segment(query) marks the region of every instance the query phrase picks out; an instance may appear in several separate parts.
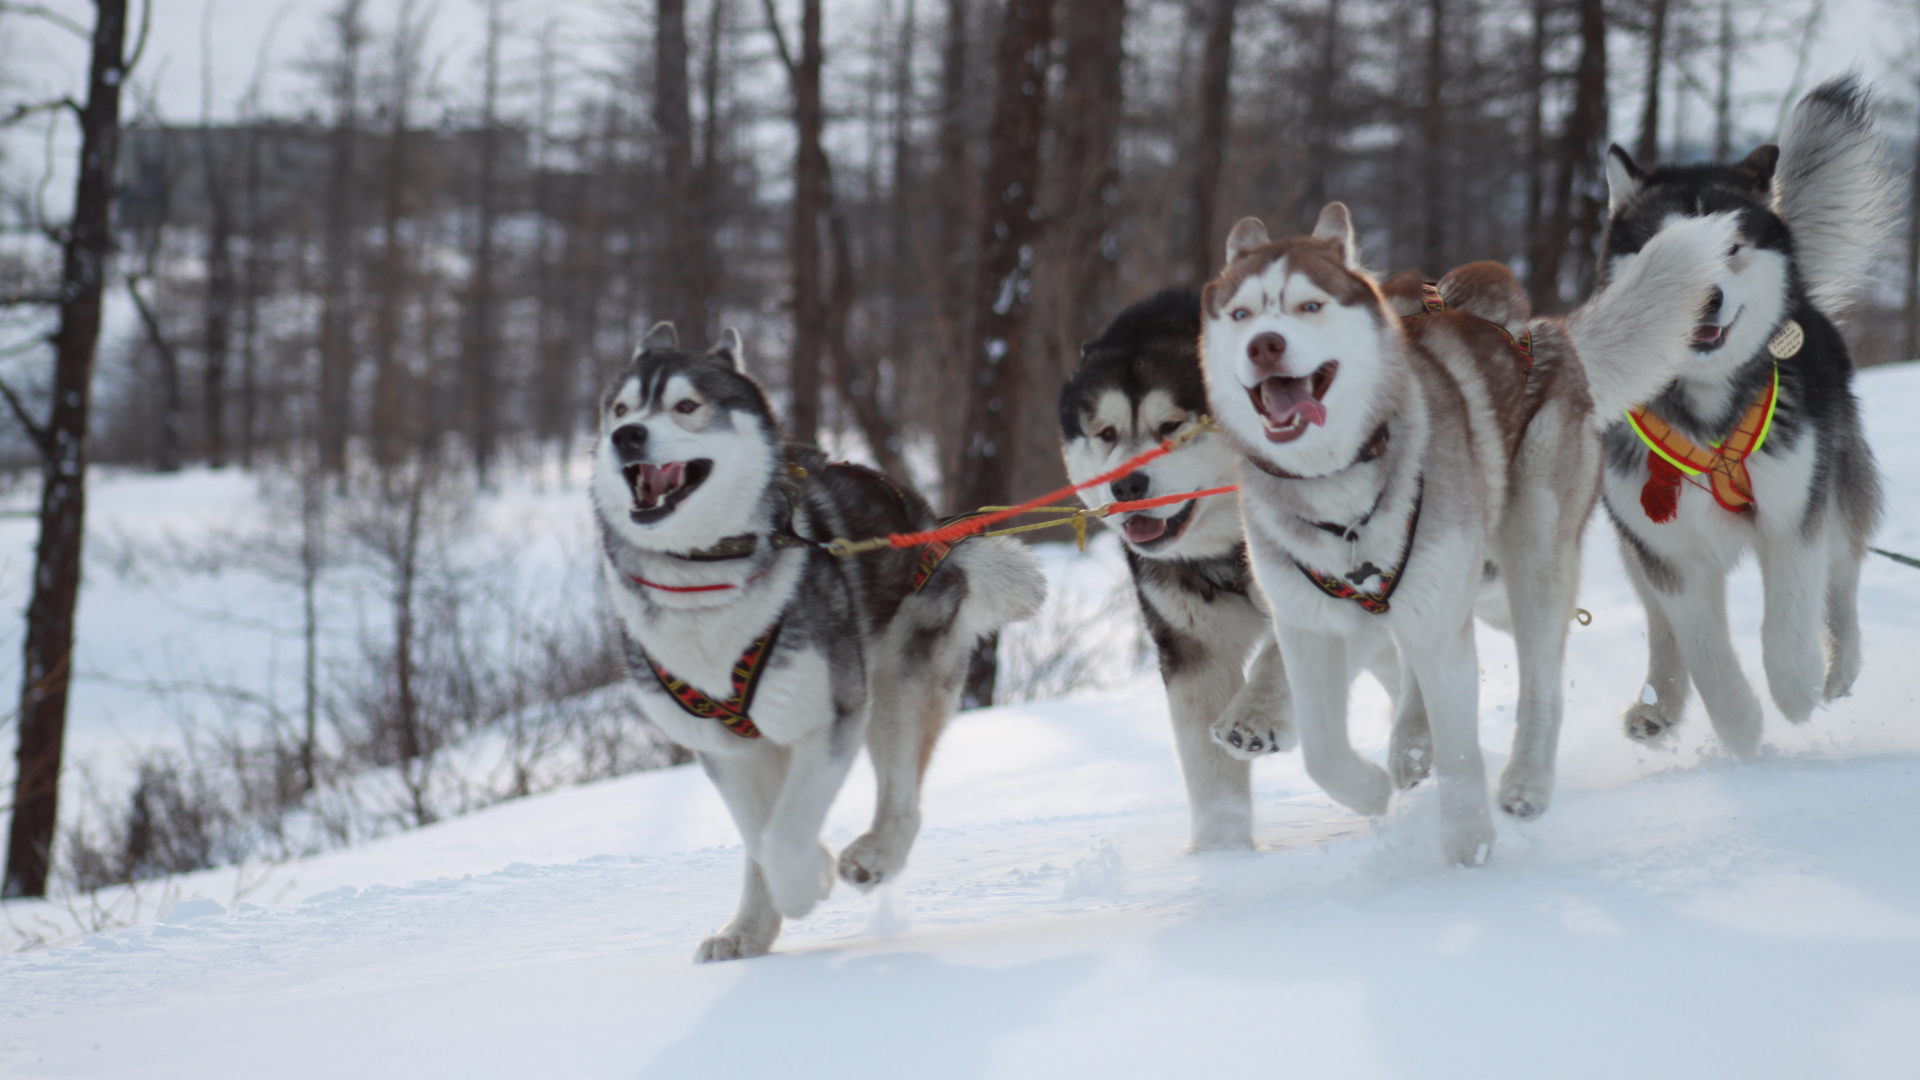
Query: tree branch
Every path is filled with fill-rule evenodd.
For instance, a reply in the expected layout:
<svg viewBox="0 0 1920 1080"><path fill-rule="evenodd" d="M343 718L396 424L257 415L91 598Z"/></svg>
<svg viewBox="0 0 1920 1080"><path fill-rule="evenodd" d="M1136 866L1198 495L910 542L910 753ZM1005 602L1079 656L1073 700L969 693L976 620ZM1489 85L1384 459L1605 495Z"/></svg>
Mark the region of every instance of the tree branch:
<svg viewBox="0 0 1920 1080"><path fill-rule="evenodd" d="M68 96L37 102L19 104L0 118L0 128L10 127L40 113L53 111L63 108L72 109L77 114L81 107Z"/></svg>
<svg viewBox="0 0 1920 1080"><path fill-rule="evenodd" d="M25 404L11 387L0 379L0 395L4 397L14 414L44 457L50 458L53 453L53 441L48 429L33 419Z"/></svg>
<svg viewBox="0 0 1920 1080"><path fill-rule="evenodd" d="M64 15L40 4L28 4L0 3L0 13L9 13L38 18L75 34L83 40L90 40L91 35L87 28Z"/></svg>
<svg viewBox="0 0 1920 1080"><path fill-rule="evenodd" d="M773 36L779 58L791 81L797 84L798 76L797 67L790 51L782 29L779 23L773 0L762 0L769 29Z"/></svg>

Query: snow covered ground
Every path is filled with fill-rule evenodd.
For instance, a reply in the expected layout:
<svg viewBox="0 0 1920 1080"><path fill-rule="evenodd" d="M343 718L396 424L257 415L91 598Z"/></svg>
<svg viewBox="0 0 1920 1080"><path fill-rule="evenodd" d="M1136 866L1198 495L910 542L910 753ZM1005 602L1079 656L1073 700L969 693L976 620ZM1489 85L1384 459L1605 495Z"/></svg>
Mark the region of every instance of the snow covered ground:
<svg viewBox="0 0 1920 1080"><path fill-rule="evenodd" d="M53 1076L1082 1077L1229 1075L1328 1077L1914 1077L1920 1064L1920 571L1872 556L1862 582L1867 664L1855 694L1793 729L1770 710L1762 761L1736 766L1717 751L1698 705L1670 750L1627 743L1617 721L1644 671L1642 621L1604 530L1590 533L1582 601L1596 620L1573 631L1558 800L1538 824L1504 823L1492 864L1470 871L1440 865L1432 789L1417 789L1372 823L1328 802L1289 753L1257 766L1257 854L1183 856L1184 808L1157 678L1147 675L1058 700L966 713L953 724L931 771L923 833L904 881L870 898L843 887L764 959L696 968L691 949L730 913L739 875L739 846L718 800L697 770L643 774L535 797L269 871L211 871L148 888L143 902L165 918L0 959L0 1075ZM1892 503L1879 546L1919 554L1920 365L1865 372L1860 383ZM1482 632L1482 737L1495 773L1512 732L1513 649L1502 636ZM1750 674L1758 676L1758 578L1750 566L1734 578L1732 617ZM862 768L829 818L828 842L850 841L871 811L872 782ZM1385 695L1366 681L1356 689L1356 743L1378 760L1386 742ZM0 910L14 925L72 917L50 905L13 903Z"/></svg>

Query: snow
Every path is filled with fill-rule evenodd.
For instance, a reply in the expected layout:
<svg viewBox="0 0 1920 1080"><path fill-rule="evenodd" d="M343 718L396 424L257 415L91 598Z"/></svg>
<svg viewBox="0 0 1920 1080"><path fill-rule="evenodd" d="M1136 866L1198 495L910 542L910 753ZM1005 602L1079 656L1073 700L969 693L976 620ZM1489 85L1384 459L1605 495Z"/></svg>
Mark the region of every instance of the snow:
<svg viewBox="0 0 1920 1080"><path fill-rule="evenodd" d="M732 911L740 847L718 799L696 769L646 773L519 800L383 840L277 867L214 871L148 886L140 924L0 958L0 1076L168 1076L987 1077L1278 1075L1321 1077L1912 1077L1920 1066L1920 674L1920 573L1875 555L1862 578L1867 663L1856 693L1794 728L1770 710L1762 759L1744 767L1718 752L1697 701L1671 747L1640 748L1621 736L1618 712L1639 693L1644 661L1641 618L1604 529L1589 533L1582 603L1596 618L1573 632L1558 798L1537 824L1503 822L1491 864L1470 871L1441 865L1430 785L1401 797L1372 823L1330 803L1288 753L1256 766L1257 853L1184 856L1185 810L1157 677L1135 675L1069 697L971 712L955 720L929 774L924 829L905 879L869 897L844 886L760 960L695 967L691 949ZM1878 546L1920 553L1920 488L1902 473L1920 463L1920 364L1863 372L1860 387L1892 504ZM1512 732L1513 648L1498 633L1482 632L1482 739L1496 775ZM1732 620L1750 675L1758 676L1758 577L1750 565L1734 576ZM874 790L863 766L829 816L827 841L844 845L864 827ZM1385 694L1363 681L1355 695L1356 745L1378 761L1386 748ZM13 902L0 924L69 918L57 905Z"/></svg>

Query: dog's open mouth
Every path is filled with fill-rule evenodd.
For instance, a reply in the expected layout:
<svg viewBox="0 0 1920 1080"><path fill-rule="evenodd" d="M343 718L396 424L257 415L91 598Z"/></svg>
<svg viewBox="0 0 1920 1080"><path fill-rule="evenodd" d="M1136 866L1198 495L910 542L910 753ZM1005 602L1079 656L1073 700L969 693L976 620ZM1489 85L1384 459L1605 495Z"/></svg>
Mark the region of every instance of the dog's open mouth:
<svg viewBox="0 0 1920 1080"><path fill-rule="evenodd" d="M629 517L637 524L647 524L665 517L707 478L713 468L711 458L658 464L642 463L627 464L622 471L634 497Z"/></svg>
<svg viewBox="0 0 1920 1080"><path fill-rule="evenodd" d="M1261 417L1267 438L1274 443L1290 442L1302 436L1310 425L1325 425L1327 413L1323 400L1337 373L1338 361L1327 361L1305 377L1272 376L1265 379L1248 391L1256 411Z"/></svg>
<svg viewBox="0 0 1920 1080"><path fill-rule="evenodd" d="M1715 351L1725 344L1728 333L1738 318L1738 313L1735 318L1724 325L1705 323L1696 325L1691 335L1691 347L1694 351L1703 353Z"/></svg>
<svg viewBox="0 0 1920 1080"><path fill-rule="evenodd" d="M1133 513L1126 518L1125 531L1128 541L1135 546L1144 547L1157 546L1170 543L1178 539L1191 519L1197 504L1197 500L1190 500L1184 504L1178 513L1166 518L1153 517L1144 511Z"/></svg>

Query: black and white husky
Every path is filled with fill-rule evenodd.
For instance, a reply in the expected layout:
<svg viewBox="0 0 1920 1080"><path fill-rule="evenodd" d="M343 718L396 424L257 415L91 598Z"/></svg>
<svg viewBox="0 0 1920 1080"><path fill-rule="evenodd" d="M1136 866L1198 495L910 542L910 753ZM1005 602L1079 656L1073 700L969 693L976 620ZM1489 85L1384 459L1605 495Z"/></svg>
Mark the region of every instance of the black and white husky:
<svg viewBox="0 0 1920 1080"><path fill-rule="evenodd" d="M1136 511L1110 519L1121 534L1143 617L1158 654L1190 807L1190 843L1194 851L1253 847L1249 764L1232 750L1258 755L1291 748L1287 686L1264 601L1252 582L1236 495L1221 495ZM1059 414L1067 472L1076 484L1107 471L1188 428L1206 413L1206 393L1199 366L1200 303L1190 291L1170 290L1128 307L1082 349L1079 368L1060 393ZM1080 494L1089 507L1206 490L1236 484L1235 452L1220 435L1200 434L1145 468ZM1249 678L1246 659L1257 650Z"/></svg>
<svg viewBox="0 0 1920 1080"><path fill-rule="evenodd" d="M1832 321L1846 304L1892 220L1893 180L1864 88L1849 76L1822 84L1795 106L1780 140L1731 165L1640 168L1617 146L1608 154L1610 217L1602 264L1616 282L1632 271L1649 242L1677 223L1704 214L1736 214L1739 229L1707 314L1693 334L1692 356L1675 381L1644 400L1632 419L1616 413L1606 433L1605 501L1649 622L1650 667L1640 698L1626 713L1627 734L1638 740L1658 740L1681 721L1689 684L1698 687L1718 739L1735 755L1749 758L1760 744L1763 711L1731 643L1725 596L1725 576L1749 550L1757 552L1764 592L1763 658L1770 694L1788 721L1805 722L1817 705L1848 693L1862 665L1856 602L1859 569L1882 509L1879 479L1861 428L1847 346Z"/></svg>
<svg viewBox="0 0 1920 1080"><path fill-rule="evenodd" d="M1562 703L1561 662L1577 588L1579 539L1600 485L1599 421L1672 380L1733 230L1724 216L1687 222L1652 242L1614 287L1571 317L1506 326L1436 303L1431 314L1402 319L1358 263L1347 209L1328 204L1312 236L1272 242L1258 219L1243 219L1228 236L1226 269L1203 290L1203 363L1212 415L1243 456L1242 499L1252 566L1271 607L1308 772L1333 798L1364 815L1382 814L1394 789L1437 776L1445 857L1463 865L1485 861L1494 839L1478 735L1478 669L1472 623L1476 608L1515 634L1521 669L1515 743L1497 795L1503 811L1523 820L1545 811L1551 795ZM1403 665L1387 769L1364 760L1350 744L1346 720L1349 677L1391 638ZM1517 286L1501 267L1486 289L1514 294L1516 314L1529 310Z"/></svg>
<svg viewBox="0 0 1920 1080"><path fill-rule="evenodd" d="M862 744L868 748L879 780L875 823L837 859L838 876L867 889L900 873L919 827L919 785L940 731L956 706L976 639L1035 612L1046 594L1044 577L1026 549L1005 539L970 539L949 548L891 549L841 559L821 550L821 541L923 531L935 524L927 503L899 483L865 467L830 463L814 448L785 444L765 394L743 373L737 332L705 355L680 351L671 324L660 324L602 398L592 483L605 580L646 712L672 739L694 751L728 806L744 841L746 864L742 900L731 923L699 946L699 961L750 957L768 952L785 918L805 916L831 889L837 862L819 840L822 822Z"/></svg>

